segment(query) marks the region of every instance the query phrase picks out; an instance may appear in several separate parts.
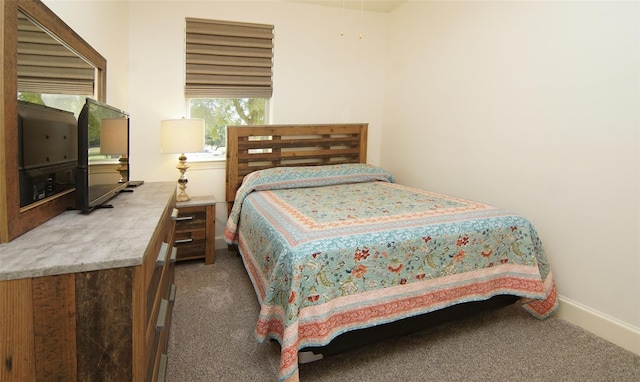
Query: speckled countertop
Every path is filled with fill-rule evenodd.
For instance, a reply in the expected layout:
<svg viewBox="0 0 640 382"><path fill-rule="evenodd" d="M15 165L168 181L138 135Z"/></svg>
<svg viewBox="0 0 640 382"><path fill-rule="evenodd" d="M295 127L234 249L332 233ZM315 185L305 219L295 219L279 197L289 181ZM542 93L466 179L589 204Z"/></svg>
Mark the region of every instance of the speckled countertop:
<svg viewBox="0 0 640 382"><path fill-rule="evenodd" d="M108 202L114 208L100 208L86 214L76 211L67 211L59 215L8 243L0 245L0 280L6 280L62 274L138 265L142 263L143 255L163 212L176 188L175 182L162 182L158 183L147 183L135 188L129 188L134 192L123 192Z"/></svg>

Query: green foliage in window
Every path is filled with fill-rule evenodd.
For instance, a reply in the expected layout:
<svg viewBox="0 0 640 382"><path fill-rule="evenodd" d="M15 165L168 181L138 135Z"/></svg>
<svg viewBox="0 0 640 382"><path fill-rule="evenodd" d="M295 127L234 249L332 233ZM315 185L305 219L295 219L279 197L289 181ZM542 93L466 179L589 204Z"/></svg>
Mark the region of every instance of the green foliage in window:
<svg viewBox="0 0 640 382"><path fill-rule="evenodd" d="M191 118L201 118L205 120L205 145L212 147L213 152L226 145L226 125L256 125L265 123L265 99L247 98L232 99L212 98L207 99L191 99L189 103Z"/></svg>
<svg viewBox="0 0 640 382"><path fill-rule="evenodd" d="M37 93L17 92L17 98L18 100L47 106L66 111L73 112L77 118L85 102L85 96L79 95L54 94L42 93Z"/></svg>
<svg viewBox="0 0 640 382"><path fill-rule="evenodd" d="M18 92L17 97L18 101L24 101L36 104L45 105L43 98L42 100L42 95L39 93L30 93Z"/></svg>

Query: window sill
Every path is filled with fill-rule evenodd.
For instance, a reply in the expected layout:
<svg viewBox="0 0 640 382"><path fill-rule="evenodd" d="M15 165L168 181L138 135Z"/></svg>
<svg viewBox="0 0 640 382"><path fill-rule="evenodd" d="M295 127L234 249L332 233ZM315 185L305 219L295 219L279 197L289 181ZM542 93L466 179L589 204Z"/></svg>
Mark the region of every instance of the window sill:
<svg viewBox="0 0 640 382"><path fill-rule="evenodd" d="M203 158L198 158L190 160L187 154L187 165L189 166L189 170L199 170L222 169L226 169L226 158L223 157L219 159Z"/></svg>

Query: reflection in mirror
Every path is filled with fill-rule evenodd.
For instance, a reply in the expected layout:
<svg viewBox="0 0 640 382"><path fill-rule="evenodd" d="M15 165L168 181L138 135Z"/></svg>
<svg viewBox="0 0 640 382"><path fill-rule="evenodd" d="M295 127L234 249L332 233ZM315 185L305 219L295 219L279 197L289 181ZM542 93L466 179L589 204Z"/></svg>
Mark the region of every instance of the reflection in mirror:
<svg viewBox="0 0 640 382"><path fill-rule="evenodd" d="M128 118L105 118L101 120L100 139L100 147L99 145L100 154L111 158L115 155L118 159L119 165L116 169L120 174L119 183L123 183L129 180L128 171L128 135L129 133Z"/></svg>
<svg viewBox="0 0 640 382"><path fill-rule="evenodd" d="M55 38L47 31L21 12L18 12L17 57L17 80L18 100L31 102L73 112L77 116L84 103L85 96L95 98L96 78L96 68L75 52Z"/></svg>
<svg viewBox="0 0 640 382"><path fill-rule="evenodd" d="M128 113L88 98L78 119L78 162L76 186L77 209L87 212L102 205L127 186L129 178L128 172L129 136L129 118ZM120 164L117 168L116 163Z"/></svg>
<svg viewBox="0 0 640 382"><path fill-rule="evenodd" d="M41 104L57 109L79 112L86 96L103 102L106 98L106 59L40 0L18 0L0 1L0 11L3 15L3 20L0 24L0 43L2 47L1 59L3 70L0 97L2 124L0 128L0 243L9 242L63 212L75 206L75 191L63 192L40 199L25 206L21 206L19 155L21 140L18 117L18 100ZM114 159L113 171L119 162Z"/></svg>

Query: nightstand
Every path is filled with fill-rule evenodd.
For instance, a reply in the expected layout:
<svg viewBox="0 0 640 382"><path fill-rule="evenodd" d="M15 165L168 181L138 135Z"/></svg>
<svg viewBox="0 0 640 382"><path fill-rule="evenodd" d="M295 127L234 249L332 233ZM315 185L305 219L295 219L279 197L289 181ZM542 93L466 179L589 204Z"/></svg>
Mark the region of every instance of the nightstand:
<svg viewBox="0 0 640 382"><path fill-rule="evenodd" d="M212 264L214 261L215 239L215 206L216 202L214 196L203 196L201 197L192 197L190 201L178 202L176 206L179 212L176 222L176 235L175 244L177 248L177 261L184 260L201 258L205 258L205 264Z"/></svg>

